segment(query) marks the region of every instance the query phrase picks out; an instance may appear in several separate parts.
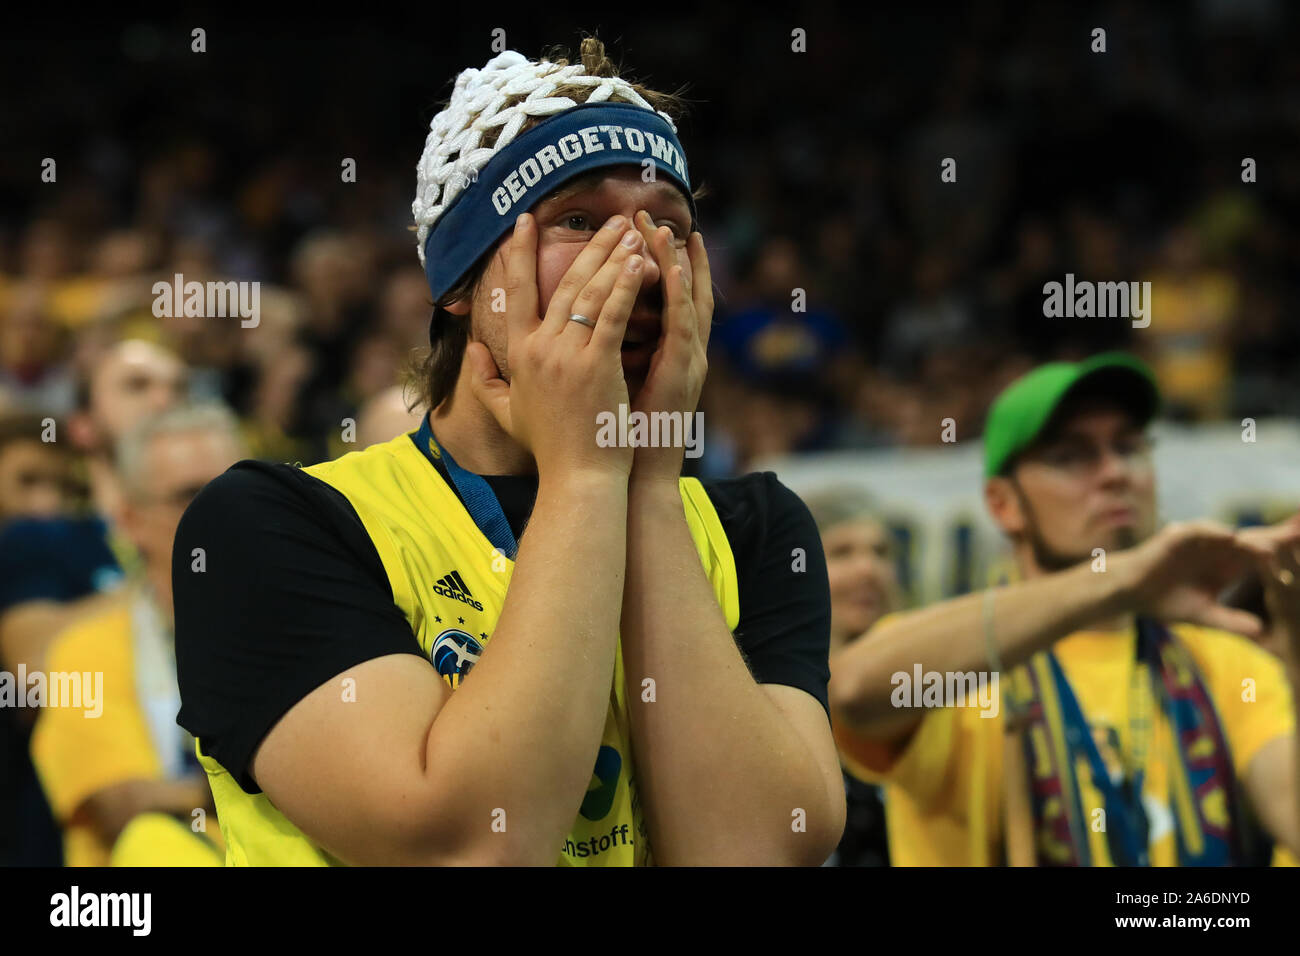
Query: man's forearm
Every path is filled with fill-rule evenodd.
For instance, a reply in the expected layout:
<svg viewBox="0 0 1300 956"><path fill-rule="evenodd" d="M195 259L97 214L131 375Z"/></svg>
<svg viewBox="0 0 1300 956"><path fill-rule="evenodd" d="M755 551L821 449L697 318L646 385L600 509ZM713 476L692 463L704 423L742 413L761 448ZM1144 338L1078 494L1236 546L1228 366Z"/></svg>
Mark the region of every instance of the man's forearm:
<svg viewBox="0 0 1300 956"><path fill-rule="evenodd" d="M490 809L505 809L509 851L503 860L552 864L583 800L604 728L613 673L626 555L626 478L542 484L527 532L523 537L504 607L490 644L471 675L439 713L428 735L427 766L454 793L457 806L483 806L483 827L488 827Z"/></svg>
<svg viewBox="0 0 1300 956"><path fill-rule="evenodd" d="M148 812L161 812L191 821L195 809L213 810L211 793L205 775L174 780L129 780L106 787L86 799L86 809L98 834L108 845L114 843L124 827L137 815Z"/></svg>
<svg viewBox="0 0 1300 956"><path fill-rule="evenodd" d="M623 604L622 639L635 768L657 864L820 863L837 838L822 773L802 739L750 674L703 570L684 515L676 481L632 486L629 494L628 573ZM806 811L807 832L794 832L791 825L795 807ZM642 683L653 679L653 701Z"/></svg>
<svg viewBox="0 0 1300 956"><path fill-rule="evenodd" d="M836 655L830 692L835 706L856 725L863 726L899 715L889 700L894 688L890 675L902 671L910 674L917 663L924 669L944 673L986 669L990 665L985 635L985 592L976 592L911 613L852 644ZM1013 668L1062 637L1097 620L1126 610L1119 574L1093 572L1087 563L1074 568L1000 589L993 598L992 631L1002 667Z"/></svg>

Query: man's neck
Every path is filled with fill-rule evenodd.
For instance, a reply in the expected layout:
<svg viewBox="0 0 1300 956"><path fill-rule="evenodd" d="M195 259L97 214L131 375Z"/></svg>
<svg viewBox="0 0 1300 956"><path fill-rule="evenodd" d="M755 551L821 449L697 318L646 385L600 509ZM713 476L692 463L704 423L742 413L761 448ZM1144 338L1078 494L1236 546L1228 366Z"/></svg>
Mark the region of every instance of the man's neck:
<svg viewBox="0 0 1300 956"><path fill-rule="evenodd" d="M459 466L472 473L482 475L530 475L536 473L535 459L502 429L489 410L478 401L470 388L467 370L463 369L451 397L429 413L430 422L439 444L446 448Z"/></svg>

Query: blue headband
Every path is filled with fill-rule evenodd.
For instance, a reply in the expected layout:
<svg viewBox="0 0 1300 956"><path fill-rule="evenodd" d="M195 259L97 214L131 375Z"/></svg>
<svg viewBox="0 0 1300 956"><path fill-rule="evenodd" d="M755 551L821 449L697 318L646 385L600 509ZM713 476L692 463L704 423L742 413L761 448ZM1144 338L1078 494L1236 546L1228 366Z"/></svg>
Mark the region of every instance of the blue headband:
<svg viewBox="0 0 1300 956"><path fill-rule="evenodd" d="M669 124L655 112L628 103L583 103L551 117L514 139L493 156L435 223L425 242L426 274L435 302L445 295L493 245L512 229L515 219L564 182L598 167L622 164L640 164L649 156L658 170L683 190L691 211L693 229L696 213L683 148Z"/></svg>

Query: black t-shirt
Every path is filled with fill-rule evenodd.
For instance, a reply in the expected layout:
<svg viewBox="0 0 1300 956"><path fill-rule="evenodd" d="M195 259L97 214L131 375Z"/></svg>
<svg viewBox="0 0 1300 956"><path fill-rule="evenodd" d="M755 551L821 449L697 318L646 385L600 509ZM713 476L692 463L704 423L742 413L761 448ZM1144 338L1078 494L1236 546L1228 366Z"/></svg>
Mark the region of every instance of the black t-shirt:
<svg viewBox="0 0 1300 956"><path fill-rule="evenodd" d="M182 705L177 722L202 741L205 752L220 762L249 794L259 791L249 772L252 757L265 735L291 707L315 689L358 663L395 653L424 654L394 597L379 555L350 502L337 489L293 466L244 460L213 480L190 505L178 527L173 554L177 668ZM740 615L734 637L756 681L800 687L828 708L829 588L820 537L805 504L769 472L703 483L725 531L736 562ZM521 539L537 493L536 477L485 475L517 537ZM806 566L799 571L795 549L801 549Z"/></svg>

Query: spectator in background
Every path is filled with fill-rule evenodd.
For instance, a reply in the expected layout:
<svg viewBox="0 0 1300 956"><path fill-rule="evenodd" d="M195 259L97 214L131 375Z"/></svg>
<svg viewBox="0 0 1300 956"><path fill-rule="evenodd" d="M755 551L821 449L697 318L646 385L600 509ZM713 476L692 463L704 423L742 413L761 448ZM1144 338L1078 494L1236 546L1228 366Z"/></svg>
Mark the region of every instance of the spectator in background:
<svg viewBox="0 0 1300 956"><path fill-rule="evenodd" d="M1236 313L1239 293L1235 277L1207 263L1199 234L1189 226L1178 226L1166 237L1157 269L1148 278L1151 283L1151 326L1143 331L1143 341L1149 343L1151 363L1172 416L1195 420L1222 418L1229 406L1232 363L1229 336Z"/></svg>
<svg viewBox="0 0 1300 956"><path fill-rule="evenodd" d="M916 118L916 125L902 137L900 167L905 170L903 195L906 215L922 246L945 242L964 259L976 259L988 243L1000 218L1010 180L1014 177L1015 166L1002 128L982 106L991 61L969 42L958 42L946 59L947 73L933 87L934 104ZM943 164L948 164L943 188L933 188Z"/></svg>
<svg viewBox="0 0 1300 956"><path fill-rule="evenodd" d="M50 297L43 287L33 282L15 287L6 297L7 302L0 315L0 392L6 393L13 404L30 411L62 416L71 411L75 396L75 386L69 366L64 359L66 334L49 312Z"/></svg>
<svg viewBox="0 0 1300 956"><path fill-rule="evenodd" d="M878 518L870 497L856 488L833 488L804 498L818 527L826 557L831 599L831 656L866 633L878 620L900 608L901 598L894 561L894 547L891 535ZM880 788L857 779L846 771L843 775L846 793L847 817L843 837L827 864L842 866L888 866L889 861L885 814Z"/></svg>
<svg viewBox="0 0 1300 956"><path fill-rule="evenodd" d="M764 307L729 318L714 329L710 348L721 357L720 367L701 402L706 432L702 467L707 474L740 474L750 470L750 463L760 458L781 456L810 448L825 425L824 414L832 400L818 371L828 354L837 330L797 314L786 317Z"/></svg>
<svg viewBox="0 0 1300 956"><path fill-rule="evenodd" d="M414 348L422 348L427 344L429 322L433 309L427 279L418 269L400 268L393 271L385 282L379 304L378 328L405 352Z"/></svg>
<svg viewBox="0 0 1300 956"><path fill-rule="evenodd" d="M186 368L174 354L158 346L138 340L125 340L112 347L91 373L77 410L70 420L69 429L73 443L84 456L92 501L96 511L110 521L116 517L120 494L111 455L116 442L141 419L162 410L182 399L186 388Z"/></svg>
<svg viewBox="0 0 1300 956"><path fill-rule="evenodd" d="M1044 354L1039 340L1045 331L1054 327L1041 322L1044 283L1059 281L1067 270L1062 266L1057 238L1050 220L1042 215L1026 215L1008 232L1009 246L998 265L989 271L985 286L985 299L989 309L1016 342L1036 355Z"/></svg>
<svg viewBox="0 0 1300 956"><path fill-rule="evenodd" d="M83 453L91 507L88 513L69 511L53 517L15 520L0 530L0 670L35 672L44 668L47 648L54 636L82 616L99 612L122 579L123 566L131 564L131 546L114 529L119 507L119 494L110 456L115 441L141 419L179 400L184 385L184 368L172 354L143 342L127 341L110 348L82 391L82 402L57 440ZM0 804L16 805L18 810L0 820L0 852L7 862L28 865L58 865L61 858L57 834L27 755L32 710L0 708L0 750L8 755L9 770L0 779Z"/></svg>
<svg viewBox="0 0 1300 956"><path fill-rule="evenodd" d="M353 348L348 375L340 389L331 396L334 412L328 420L332 422L326 433L330 455L335 458L356 448L350 443L343 423L349 420L357 421L363 408L372 400L383 394L397 382L405 354L389 336L377 332L359 339ZM410 430L419 427L418 421Z"/></svg>
<svg viewBox="0 0 1300 956"><path fill-rule="evenodd" d="M40 414L21 414L0 415L0 529L11 520L19 518L50 518L64 513L67 506L70 480L68 445L42 439L42 434L57 435L57 422Z"/></svg>
<svg viewBox="0 0 1300 956"><path fill-rule="evenodd" d="M373 251L361 240L340 232L324 231L306 236L294 251L292 262L293 285L304 295L305 306L299 340L310 358L307 377L298 389L297 420L291 423L288 430L328 439L337 435L336 392L345 385L354 348L367 333L372 315L373 276L370 259ZM317 453L328 454L327 448L322 446Z"/></svg>
<svg viewBox="0 0 1300 956"><path fill-rule="evenodd" d="M63 827L66 866L106 866L116 840L133 817L154 811L183 819L187 835L193 810L213 812L211 794L195 756L193 739L175 722L180 705L174 654L171 576L172 542L182 513L204 484L246 455L234 416L220 405L174 407L140 422L119 442L116 469L124 494L120 526L142 557L140 568L111 602L58 635L47 654L49 671L103 674L100 715L92 720L73 707L46 707L38 718L31 742L32 756L51 807ZM175 865L176 859L148 855L150 840L139 839L135 845L147 855L120 862L132 865ZM208 845L207 863L218 866L224 855ZM168 821L154 820L155 827L166 827ZM203 859L202 846L191 848Z"/></svg>
<svg viewBox="0 0 1300 956"><path fill-rule="evenodd" d="M709 475L743 474L755 460L864 442L852 431L843 411L859 363L852 354L846 330L837 316L825 310L791 311L793 290L803 286L786 287L781 283L800 281L794 264L785 261L785 242L774 242L771 251L773 270L758 288L758 304L731 315L713 327L709 352L719 360L701 399L706 435L701 471ZM786 277L774 282L773 275Z"/></svg>
<svg viewBox="0 0 1300 956"><path fill-rule="evenodd" d="M301 295L288 289L263 285L261 292L261 314L258 326L226 335L239 347L239 361L224 370L213 370L210 379L214 387L209 387L203 397L210 401L224 398L240 415L252 458L279 461L315 461L312 449L316 442L295 434L299 395L312 370L311 352L297 341L306 302Z"/></svg>
<svg viewBox="0 0 1300 956"><path fill-rule="evenodd" d="M419 429L422 416L418 409L413 411L406 402L404 386L395 385L370 398L361 408L357 416L356 444L351 450L360 450L370 446Z"/></svg>
<svg viewBox="0 0 1300 956"><path fill-rule="evenodd" d="M1150 368L1126 353L1104 353L1082 362L1044 364L1013 384L994 402L985 433L985 503L1014 548L1018 583L952 599L876 623L868 635L831 657L832 713L842 760L855 774L886 785L891 858L895 865L1180 866L1261 865L1275 846L1293 855L1300 847L1300 804L1292 687L1300 644L1300 579L1280 562L1300 561L1300 519L1237 533L1208 521L1156 528L1155 474L1146 430L1161 401ZM1253 569L1264 581L1271 621L1219 604L1224 587ZM1282 650L1280 659L1245 638L1245 633ZM1107 827L1088 825L1103 808ZM1100 554L1107 554L1106 574L1097 573ZM1240 693L1247 677L1257 694Z"/></svg>
<svg viewBox="0 0 1300 956"><path fill-rule="evenodd" d="M0 530L9 522L21 519L44 519L63 513L68 503L68 445L42 441L43 419L39 414L10 413L0 418ZM16 833L15 821L38 819L45 825L45 862L57 862L57 845L50 846L48 816L35 786L27 750L27 728L18 718L19 711L13 710L0 717L0 864L11 862L42 862L40 840L25 847L19 842L29 838Z"/></svg>
<svg viewBox="0 0 1300 956"><path fill-rule="evenodd" d="M913 294L896 308L887 319L887 330L882 343L882 363L890 369L913 375L920 375L923 356L938 346L952 346L972 340L977 331L974 312L969 303L955 288L954 263L949 255L935 248L921 253L913 269Z"/></svg>
<svg viewBox="0 0 1300 956"><path fill-rule="evenodd" d="M74 231L56 217L44 217L34 220L24 233L19 253L21 277L38 288L48 297L44 310L59 328L75 328L92 316L99 306L98 290L94 284L82 281L75 275L79 256L73 238Z"/></svg>

